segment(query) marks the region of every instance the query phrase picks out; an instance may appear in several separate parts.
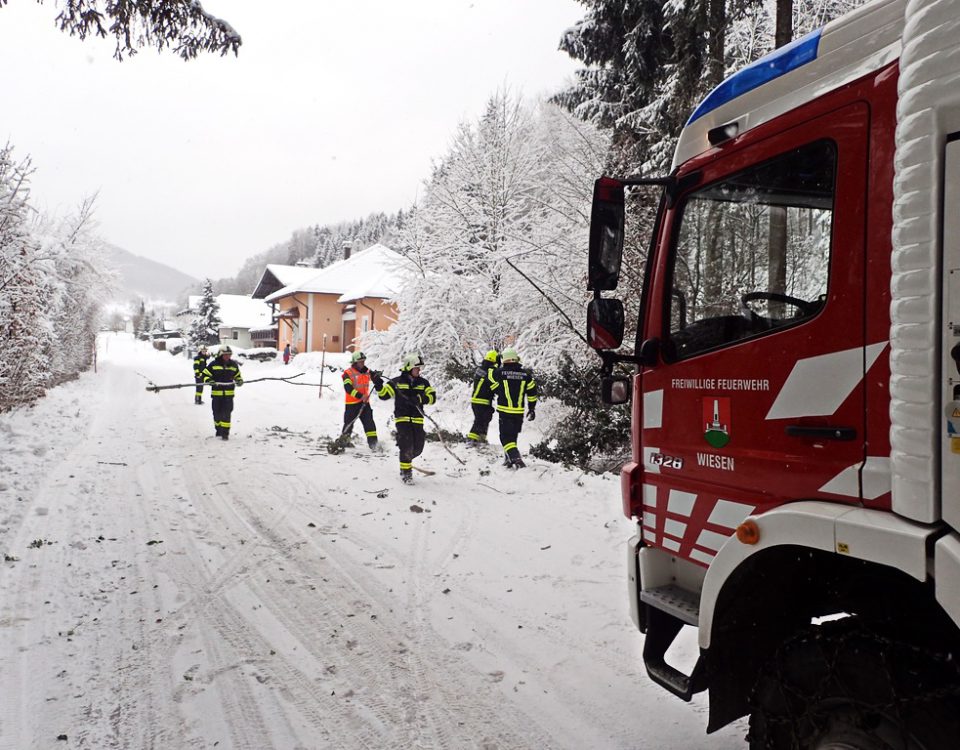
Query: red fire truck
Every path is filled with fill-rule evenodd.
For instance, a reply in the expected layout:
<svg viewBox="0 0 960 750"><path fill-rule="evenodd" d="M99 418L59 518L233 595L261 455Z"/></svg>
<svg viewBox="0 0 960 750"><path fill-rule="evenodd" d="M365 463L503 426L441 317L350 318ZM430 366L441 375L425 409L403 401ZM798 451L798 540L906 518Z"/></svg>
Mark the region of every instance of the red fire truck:
<svg viewBox="0 0 960 750"><path fill-rule="evenodd" d="M644 635L643 656L650 679L684 699L709 690L709 733L749 713L751 748L960 749L960 204L960 1L952 0L876 0L734 74L701 102L682 131L669 177L599 178L595 187L590 243L588 337L604 361L603 398L610 404L632 402L633 456L621 473L624 513L637 524L627 547L632 620ZM618 287L628 207L624 191L651 184L662 193L647 257L642 292L627 307L639 310L635 347L624 354L625 304L601 293ZM684 625L697 628L699 659L683 669L668 662L668 651Z"/></svg>

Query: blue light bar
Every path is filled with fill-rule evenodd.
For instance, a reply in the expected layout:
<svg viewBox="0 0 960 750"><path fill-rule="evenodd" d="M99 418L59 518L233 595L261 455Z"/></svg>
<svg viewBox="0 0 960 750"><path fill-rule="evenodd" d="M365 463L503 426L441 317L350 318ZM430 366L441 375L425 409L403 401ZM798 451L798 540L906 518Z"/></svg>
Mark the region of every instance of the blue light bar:
<svg viewBox="0 0 960 750"><path fill-rule="evenodd" d="M703 100L687 121L688 126L700 117L743 94L816 59L822 29L817 29L757 60L726 79Z"/></svg>

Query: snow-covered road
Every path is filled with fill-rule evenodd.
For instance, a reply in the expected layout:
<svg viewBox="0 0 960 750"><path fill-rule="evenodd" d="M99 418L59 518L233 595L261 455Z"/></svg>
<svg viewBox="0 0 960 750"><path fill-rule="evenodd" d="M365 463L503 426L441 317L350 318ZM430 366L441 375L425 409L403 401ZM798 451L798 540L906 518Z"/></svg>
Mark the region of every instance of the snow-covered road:
<svg viewBox="0 0 960 750"><path fill-rule="evenodd" d="M431 442L421 460L439 472L409 487L399 484L395 446L388 437L383 456L358 448L331 456L323 438L337 432L343 401L336 388L319 400L316 390L267 381L240 388L230 442L215 440L208 406L194 407L189 389L146 393L146 377L160 384L190 380L189 361L153 351L120 335L102 338L100 371L57 389L33 409L0 416L0 550L6 557L0 576L0 748L448 748L676 748L730 750L743 747L744 723L707 738L705 700L687 706L646 679L640 661L641 638L628 622L623 547L631 527L620 514L617 478L586 476L535 460L519 475L500 468L497 453L477 454L453 445L464 466ZM243 367L247 379L294 369L252 362ZM375 406L382 437L389 435L389 405ZM437 418L467 421L443 409L443 392Z"/></svg>

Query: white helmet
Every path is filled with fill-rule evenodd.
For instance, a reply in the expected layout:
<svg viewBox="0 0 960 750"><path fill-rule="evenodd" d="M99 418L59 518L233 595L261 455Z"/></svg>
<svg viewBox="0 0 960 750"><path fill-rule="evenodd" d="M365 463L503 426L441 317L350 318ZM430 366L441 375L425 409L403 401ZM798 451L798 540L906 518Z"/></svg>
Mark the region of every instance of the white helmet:
<svg viewBox="0 0 960 750"><path fill-rule="evenodd" d="M510 347L505 349L501 352L501 359L503 363L507 363L514 362L519 363L520 359L518 353L514 348Z"/></svg>
<svg viewBox="0 0 960 750"><path fill-rule="evenodd" d="M401 370L406 371L410 370L416 367L422 367L424 363L421 356L417 353L407 353L403 358Z"/></svg>

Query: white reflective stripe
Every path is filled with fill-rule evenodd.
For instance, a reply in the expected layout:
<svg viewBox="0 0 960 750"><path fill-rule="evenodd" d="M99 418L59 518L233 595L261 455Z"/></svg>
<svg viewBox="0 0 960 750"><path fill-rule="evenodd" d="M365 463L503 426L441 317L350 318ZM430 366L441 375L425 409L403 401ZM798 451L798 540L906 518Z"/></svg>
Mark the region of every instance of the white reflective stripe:
<svg viewBox="0 0 960 750"><path fill-rule="evenodd" d="M732 529L737 527L744 519L754 511L755 506L744 504L722 499L719 499L709 517L708 521L712 524L727 527Z"/></svg>
<svg viewBox="0 0 960 750"><path fill-rule="evenodd" d="M668 511L672 513L689 517L691 514L697 498L697 494L671 489L669 494L668 505Z"/></svg>
<svg viewBox="0 0 960 750"><path fill-rule="evenodd" d="M863 493L864 499L873 500L891 491L891 470L889 457L868 457L862 473Z"/></svg>
<svg viewBox="0 0 960 750"><path fill-rule="evenodd" d="M662 546L675 552L679 552L680 548L680 543L668 538L664 538L659 542Z"/></svg>
<svg viewBox="0 0 960 750"><path fill-rule="evenodd" d="M727 541L731 537L708 530L704 529L699 534L696 544L715 551L720 549Z"/></svg>
<svg viewBox="0 0 960 750"><path fill-rule="evenodd" d="M844 469L822 486L819 491L854 498L859 498L861 494L860 481L862 475L863 489L863 499L873 500L891 491L891 482L890 459L886 457L868 457L863 467L861 476L861 463L855 464Z"/></svg>
<svg viewBox="0 0 960 750"><path fill-rule="evenodd" d="M889 343L884 341L870 345L798 360L779 392L766 417L767 420L813 416L828 416L833 414L861 381L863 377Z"/></svg>
<svg viewBox="0 0 960 750"><path fill-rule="evenodd" d="M643 425L644 429L656 429L662 427L662 422L663 400L664 391L662 389L654 391L646 392L643 396Z"/></svg>
<svg viewBox="0 0 960 750"><path fill-rule="evenodd" d="M665 519L664 532L673 536L681 539L684 537L687 527L687 523L674 520L669 518Z"/></svg>
<svg viewBox="0 0 960 750"><path fill-rule="evenodd" d="M859 479L859 474L860 462L844 469L822 486L818 491L854 498L859 498L860 494Z"/></svg>
<svg viewBox="0 0 960 750"><path fill-rule="evenodd" d="M657 487L649 484L642 484L643 492L643 504L655 508L657 500Z"/></svg>
<svg viewBox="0 0 960 750"><path fill-rule="evenodd" d="M643 446L643 463L645 471L652 474L660 474L660 465L651 463L651 456L655 454L659 453L659 448L650 446Z"/></svg>
<svg viewBox="0 0 960 750"><path fill-rule="evenodd" d="M689 555L690 558L697 560L707 565L710 565L714 559L714 555L697 549L692 549Z"/></svg>

